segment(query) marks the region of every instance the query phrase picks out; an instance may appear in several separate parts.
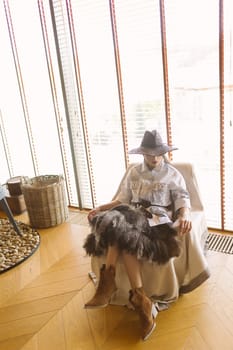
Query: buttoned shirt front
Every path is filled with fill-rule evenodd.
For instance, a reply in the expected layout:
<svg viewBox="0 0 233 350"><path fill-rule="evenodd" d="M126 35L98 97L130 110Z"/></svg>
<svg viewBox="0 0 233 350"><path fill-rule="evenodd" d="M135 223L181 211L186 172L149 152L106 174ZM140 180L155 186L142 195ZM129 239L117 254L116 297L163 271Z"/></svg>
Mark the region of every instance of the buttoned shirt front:
<svg viewBox="0 0 233 350"><path fill-rule="evenodd" d="M185 181L180 172L169 163L162 161L159 166L153 169L149 169L145 162L137 164L130 168L124 180L121 184L116 199L123 203L127 203L129 204L141 202L142 200L150 202L150 205L148 209L151 213L160 216L168 216L170 220L172 217L180 208L185 207L190 208L190 201L189 194L187 191Z"/></svg>

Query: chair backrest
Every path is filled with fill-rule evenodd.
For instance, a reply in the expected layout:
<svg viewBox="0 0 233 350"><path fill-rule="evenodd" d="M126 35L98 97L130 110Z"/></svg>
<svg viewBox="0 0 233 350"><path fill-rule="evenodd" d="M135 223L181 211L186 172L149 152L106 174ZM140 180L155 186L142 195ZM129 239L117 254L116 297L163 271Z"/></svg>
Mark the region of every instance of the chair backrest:
<svg viewBox="0 0 233 350"><path fill-rule="evenodd" d="M203 209L203 205L201 197L197 180L194 169L193 164L185 162L172 162L171 164L182 174L185 180L188 192L189 192L192 210L197 211L202 211Z"/></svg>
<svg viewBox="0 0 233 350"><path fill-rule="evenodd" d="M186 183L187 189L189 193L192 211L201 211L203 210L203 206L201 198L198 184L196 176L194 170L193 166L191 163L183 162L172 162L171 165L173 165L183 176ZM131 163L128 167L114 196L113 199L115 199L119 191L120 186L121 184L124 180L127 175L129 170L135 165L138 163Z"/></svg>

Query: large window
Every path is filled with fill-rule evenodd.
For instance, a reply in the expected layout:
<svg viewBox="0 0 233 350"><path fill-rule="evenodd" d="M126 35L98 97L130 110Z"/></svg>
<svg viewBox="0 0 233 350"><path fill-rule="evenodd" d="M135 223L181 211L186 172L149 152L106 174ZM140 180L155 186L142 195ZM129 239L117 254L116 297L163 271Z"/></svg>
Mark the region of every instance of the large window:
<svg viewBox="0 0 233 350"><path fill-rule="evenodd" d="M224 97L225 120L224 127L224 144L225 166L225 201L224 205L225 211L225 228L229 230L233 230L233 218L232 214L233 204L233 192L232 188L233 180L233 166L232 157L231 153L233 148L233 23L232 19L233 3L231 0L224 0L224 32L225 36L224 45L224 82L225 80Z"/></svg>
<svg viewBox="0 0 233 350"><path fill-rule="evenodd" d="M172 131L174 143L179 146L179 151L174 153L174 160L188 159L196 165L202 195L205 202L206 213L209 218L209 224L215 227L220 225L221 221L220 198L220 157L219 110L220 106L219 95L219 0L208 0L184 1L172 1L172 7L169 0L165 2L168 65ZM208 26L207 23L207 13L208 15Z"/></svg>
<svg viewBox="0 0 233 350"><path fill-rule="evenodd" d="M205 208L208 226L233 231L233 193L231 186L233 179L233 164L231 160L232 142L232 90L233 84L232 61L232 0L160 0L65 0L5 0L0 5L0 18L1 22L0 41L1 46L0 67L1 78L0 85L0 144L1 168L0 180L3 184L10 176L25 175L30 176L52 173L64 174L69 203L80 208L90 208L111 199L128 163L141 159L137 156L128 156L128 149L138 146L145 130L157 128L165 140L178 146L179 150L172 154L173 160L188 161L194 163ZM27 8L22 17L23 7Z"/></svg>

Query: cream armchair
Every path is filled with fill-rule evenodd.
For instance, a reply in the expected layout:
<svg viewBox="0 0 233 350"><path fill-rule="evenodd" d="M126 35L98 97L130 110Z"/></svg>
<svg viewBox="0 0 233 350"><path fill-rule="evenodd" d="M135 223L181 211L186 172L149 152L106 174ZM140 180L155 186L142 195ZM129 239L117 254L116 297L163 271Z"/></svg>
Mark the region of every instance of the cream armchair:
<svg viewBox="0 0 233 350"><path fill-rule="evenodd" d="M197 287L207 279L210 274L204 252L205 247L205 243L208 233L202 202L197 181L192 164L188 163L172 163L172 165L178 169L184 177L191 201L191 208L192 228L191 232L182 239L182 251L179 257L170 259L169 262L163 265L159 265L155 262L142 261L141 266L143 285L147 295L156 301L169 302L175 301L181 293L186 293L191 291ZM118 288L115 294L112 296L111 303L119 305L126 305L128 302L128 294L131 287L129 283L128 278L123 263L119 261L116 268L116 283ZM91 266L94 273L98 279L100 268L105 261L105 256L91 258ZM129 170L132 165L127 168Z"/></svg>

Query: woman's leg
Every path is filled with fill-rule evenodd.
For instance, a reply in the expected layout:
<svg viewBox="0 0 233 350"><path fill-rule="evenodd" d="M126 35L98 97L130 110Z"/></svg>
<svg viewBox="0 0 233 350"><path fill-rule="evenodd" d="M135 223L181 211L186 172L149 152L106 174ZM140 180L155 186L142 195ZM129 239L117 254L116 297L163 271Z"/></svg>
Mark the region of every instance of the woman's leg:
<svg viewBox="0 0 233 350"><path fill-rule="evenodd" d="M129 254L125 252L123 252L122 255L122 257L124 264L129 280L132 289L133 289L142 287L141 268L140 263L136 256L134 255Z"/></svg>
<svg viewBox="0 0 233 350"><path fill-rule="evenodd" d="M115 245L111 246L109 246L108 249L106 257L106 268L110 268L108 267L112 266L116 267L116 265L119 255L120 254L117 246Z"/></svg>
<svg viewBox="0 0 233 350"><path fill-rule="evenodd" d="M139 261L136 256L123 252L122 256L125 268L132 288L129 293L129 300L134 307L138 314L141 322L142 332L142 339L145 340L150 336L154 329L156 325L154 320L157 314L155 307L151 301L146 295L142 285L141 269L141 265Z"/></svg>

